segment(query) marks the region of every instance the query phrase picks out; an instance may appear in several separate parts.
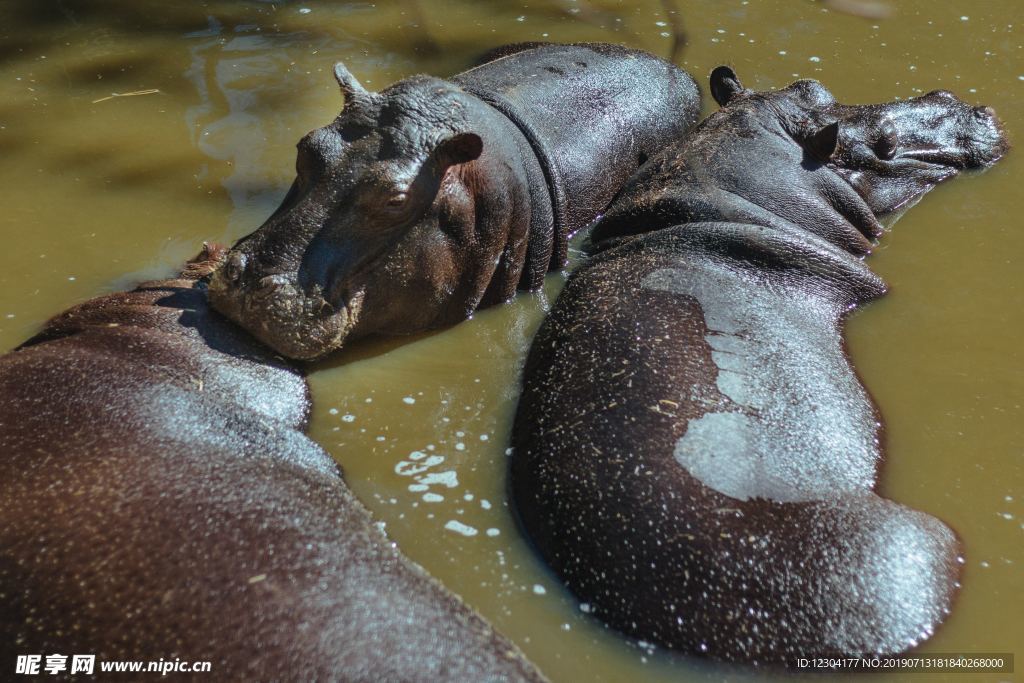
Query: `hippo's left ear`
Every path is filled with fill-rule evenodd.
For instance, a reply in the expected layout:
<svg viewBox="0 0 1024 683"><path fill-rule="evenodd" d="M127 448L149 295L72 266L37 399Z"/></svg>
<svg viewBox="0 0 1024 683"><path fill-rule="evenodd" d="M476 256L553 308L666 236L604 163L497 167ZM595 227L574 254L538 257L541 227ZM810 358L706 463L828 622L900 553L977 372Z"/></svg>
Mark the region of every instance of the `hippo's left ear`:
<svg viewBox="0 0 1024 683"><path fill-rule="evenodd" d="M722 65L715 68L710 75L710 87L712 95L718 104L724 107L737 95L741 93L745 90L734 71L728 66Z"/></svg>
<svg viewBox="0 0 1024 683"><path fill-rule="evenodd" d="M483 143L479 135L471 132L465 132L456 134L443 140L436 149L434 155L443 170L451 166L469 162L479 158L482 152Z"/></svg>
<svg viewBox="0 0 1024 683"><path fill-rule="evenodd" d="M821 162L826 162L830 160L836 151L838 144L839 122L834 122L816 131L807 139L805 146L809 152Z"/></svg>
<svg viewBox="0 0 1024 683"><path fill-rule="evenodd" d="M348 108L358 99L369 94L358 80L345 66L342 62L337 62L334 67L334 74L335 78L338 83L343 95L345 108Z"/></svg>

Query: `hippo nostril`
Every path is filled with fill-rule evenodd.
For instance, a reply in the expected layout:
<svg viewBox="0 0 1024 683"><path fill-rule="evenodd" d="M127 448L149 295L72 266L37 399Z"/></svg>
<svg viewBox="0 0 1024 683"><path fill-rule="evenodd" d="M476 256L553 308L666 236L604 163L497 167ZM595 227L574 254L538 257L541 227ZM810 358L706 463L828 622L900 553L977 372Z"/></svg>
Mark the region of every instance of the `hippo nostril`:
<svg viewBox="0 0 1024 683"><path fill-rule="evenodd" d="M238 252L233 252L229 255L224 267L224 272L225 276L230 283L234 284L239 282L244 272L247 260L245 256Z"/></svg>
<svg viewBox="0 0 1024 683"><path fill-rule="evenodd" d="M987 120L994 119L996 115L995 110L989 106L979 106L974 108L974 114L976 119L981 120Z"/></svg>
<svg viewBox="0 0 1024 683"><path fill-rule="evenodd" d="M270 275L262 278L258 281L257 286L252 295L255 299L263 301L277 294L287 283L286 279L279 275Z"/></svg>

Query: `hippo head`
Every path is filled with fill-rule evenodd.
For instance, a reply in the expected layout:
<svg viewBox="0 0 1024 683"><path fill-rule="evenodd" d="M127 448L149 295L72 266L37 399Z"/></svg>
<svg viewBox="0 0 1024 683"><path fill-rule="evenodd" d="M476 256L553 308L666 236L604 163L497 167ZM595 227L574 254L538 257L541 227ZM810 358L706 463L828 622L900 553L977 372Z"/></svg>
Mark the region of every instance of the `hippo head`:
<svg viewBox="0 0 1024 683"><path fill-rule="evenodd" d="M331 124L310 132L297 145L296 179L280 206L259 229L237 242L209 283L211 304L286 357L311 360L340 347L345 340L371 332L412 332L463 319L475 308L505 249L508 235L490 234L477 218L481 213L507 215L508 192L481 193L481 163L498 167L498 186L513 184L501 174L500 151L486 154L474 123L474 112L483 105L451 83L423 76L402 81L379 93L368 92L340 63L334 69L345 99L343 111Z"/></svg>
<svg viewBox="0 0 1024 683"><path fill-rule="evenodd" d="M796 228L820 237L855 255L869 253L872 240L883 234L880 219L900 214L936 185L963 170L988 167L1009 149L992 109L970 106L944 90L919 97L874 105L842 105L816 80L800 80L779 91L758 92L745 89L731 68L720 65L710 75L711 92L721 107L672 147L650 160L630 181L589 237L595 249L605 249L638 233L683 223L721 220L760 224L788 230Z"/></svg>
<svg viewBox="0 0 1024 683"><path fill-rule="evenodd" d="M720 66L711 73L711 90L726 119L736 114L761 121L770 120L767 130L780 130L801 148L803 174L763 170L776 179L795 182L788 195L793 196L798 188L820 195L867 239L878 237L882 231L875 219L896 215L912 205L936 185L964 170L985 168L999 159L1009 147L994 111L990 107L969 105L944 89L917 97L880 104L842 105L816 80L800 80L779 91L757 92L746 90L730 67ZM869 245L856 237L849 241L828 233L823 235L854 252L866 252ZM820 170L839 176L858 197L815 170Z"/></svg>

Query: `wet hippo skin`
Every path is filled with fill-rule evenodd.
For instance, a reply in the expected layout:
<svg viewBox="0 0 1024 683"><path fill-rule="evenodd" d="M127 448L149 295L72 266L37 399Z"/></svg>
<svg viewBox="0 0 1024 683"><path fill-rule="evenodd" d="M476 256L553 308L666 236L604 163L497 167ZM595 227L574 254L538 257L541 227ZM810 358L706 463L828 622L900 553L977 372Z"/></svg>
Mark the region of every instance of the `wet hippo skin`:
<svg viewBox="0 0 1024 683"><path fill-rule="evenodd" d="M298 144L297 180L279 208L258 230L236 243L223 269L214 275L210 288L212 305L285 356L302 359L318 358L359 337L374 334L406 334L460 322L480 307L508 300L519 289L539 288L547 270L565 265L568 237L597 217L639 165L695 123L701 102L695 83L685 72L643 51L602 44L522 44L494 50L485 63L446 80L416 75L377 93L367 91L340 63L335 72L345 98L344 110L331 124L311 132Z"/></svg>
<svg viewBox="0 0 1024 683"><path fill-rule="evenodd" d="M146 283L135 290L93 299L53 319L38 336L0 361L0 661L12 672L17 654L91 653L99 660L211 661L213 680L447 680L536 681L544 678L515 647L390 543L346 486L334 461L303 433L311 406L304 377L260 344L207 307L204 286L195 280L219 260L211 251L187 278Z"/></svg>
<svg viewBox="0 0 1024 683"><path fill-rule="evenodd" d="M844 354L841 324L850 310L884 294L885 286L860 260L883 231L877 217L902 212L936 184L963 169L990 166L1008 149L991 109L968 106L946 91L882 105L842 106L816 81L800 81L778 92L748 92L728 67L712 72L712 92L723 108L637 172L590 235L596 255L575 272L535 339L524 371L524 388L513 432L511 491L524 530L553 569L596 617L633 636L677 650L734 662L783 663L815 653L899 653L927 639L950 611L962 560L956 535L938 519L876 495L880 418Z"/></svg>

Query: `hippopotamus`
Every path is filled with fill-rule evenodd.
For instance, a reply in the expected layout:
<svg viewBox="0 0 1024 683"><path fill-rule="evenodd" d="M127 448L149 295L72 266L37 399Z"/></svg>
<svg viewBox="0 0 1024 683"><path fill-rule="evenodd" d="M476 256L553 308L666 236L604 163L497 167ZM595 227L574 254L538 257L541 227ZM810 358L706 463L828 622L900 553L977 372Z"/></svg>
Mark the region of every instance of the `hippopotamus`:
<svg viewBox="0 0 1024 683"><path fill-rule="evenodd" d="M841 329L850 311L885 294L886 286L862 261L888 224L942 180L995 163L1008 146L992 109L970 106L946 90L884 104L842 105L819 82L804 79L775 92L745 90L733 70L720 66L711 75L711 92L722 108L642 166L589 235L591 256L572 276L534 339L523 373L523 390L513 428L509 486L521 526L551 568L597 619L648 643L719 660L783 666L813 654L891 654L908 650L928 638L950 611L963 559L955 533L936 518L877 495L881 418L845 354Z"/></svg>
<svg viewBox="0 0 1024 683"><path fill-rule="evenodd" d="M13 671L16 655L90 653L99 661L130 660L208 662L219 680L442 680L541 681L543 677L508 640L397 550L346 486L334 461L303 433L311 407L305 380L292 366L207 306L204 280L227 250L210 249L180 278L153 282L86 302L54 318L39 335L0 360L0 660Z"/></svg>
<svg viewBox="0 0 1024 683"><path fill-rule="evenodd" d="M376 93L367 91L341 63L334 70L345 100L342 113L331 123L308 134L298 144L296 179L279 207L257 231L237 242L209 287L212 305L284 356L305 361L322 357L354 339L372 334L408 334L460 322L479 308L508 300L517 291L539 288L545 273L566 263L568 237L595 219L636 169L696 121L701 99L692 77L676 67L643 51L596 43L569 45L526 43L492 50L484 63L446 80L416 75Z"/></svg>

